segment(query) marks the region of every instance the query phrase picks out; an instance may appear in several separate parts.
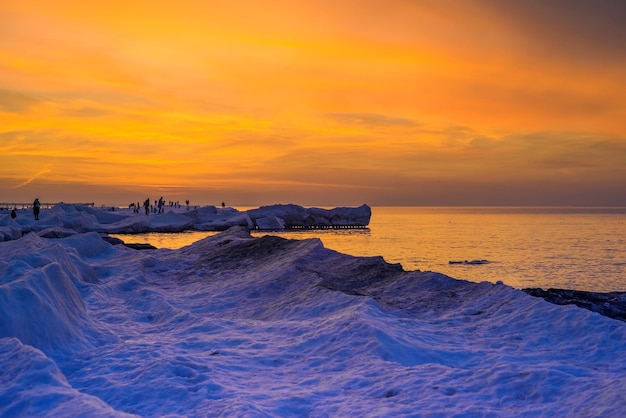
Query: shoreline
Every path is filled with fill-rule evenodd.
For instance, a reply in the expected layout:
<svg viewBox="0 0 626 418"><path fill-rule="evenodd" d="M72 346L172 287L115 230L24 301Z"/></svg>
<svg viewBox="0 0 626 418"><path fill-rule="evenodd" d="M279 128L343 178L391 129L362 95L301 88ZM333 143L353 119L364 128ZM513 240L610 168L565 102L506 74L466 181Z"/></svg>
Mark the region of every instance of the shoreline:
<svg viewBox="0 0 626 418"><path fill-rule="evenodd" d="M626 291L622 292L599 292L565 289L550 288L546 289L538 288L524 288L519 290L531 296L543 299L555 305L574 305L580 308L588 310L610 318L626 322ZM106 235L101 238L113 245L122 245L129 248L140 251L153 250L158 250L158 248L148 243L137 243L127 242L121 239ZM227 231L220 231L217 233L223 233ZM447 276L453 279L460 280L453 277ZM127 234L131 236L134 234Z"/></svg>
<svg viewBox="0 0 626 418"><path fill-rule="evenodd" d="M40 222L21 216L16 220L9 219L8 214L0 225L0 241L11 241L33 232L44 238L63 238L86 232L98 232L104 240L112 244L121 244L137 250L146 250L155 249L153 245L142 243L128 243L109 236L109 234L130 235L153 232L168 233L179 233L187 231L212 232L221 232L237 226L247 228L249 232L258 231L291 231L337 229L367 229L371 215L371 208L366 205L356 208L336 208L330 209L306 208L296 205L274 205L240 211L229 207L223 208L208 206L191 209L185 206L177 208L166 207L164 213L136 213L130 208L115 210L102 209L82 205L61 204L42 211ZM614 319L626 321L626 292L606 292L540 287L538 288L519 288L526 293L558 305L572 304Z"/></svg>
<svg viewBox="0 0 626 418"><path fill-rule="evenodd" d="M610 318L626 322L626 291L622 292L596 292L567 289L547 288L549 289L535 288L524 288L520 290L531 296L543 299L555 305L574 305L580 308L588 310ZM139 243L125 242L124 240L106 235L101 238L113 245L123 245L126 247L140 251L151 250L156 250L159 248L147 243ZM217 233L225 232L224 230ZM127 234L131 236L134 234Z"/></svg>

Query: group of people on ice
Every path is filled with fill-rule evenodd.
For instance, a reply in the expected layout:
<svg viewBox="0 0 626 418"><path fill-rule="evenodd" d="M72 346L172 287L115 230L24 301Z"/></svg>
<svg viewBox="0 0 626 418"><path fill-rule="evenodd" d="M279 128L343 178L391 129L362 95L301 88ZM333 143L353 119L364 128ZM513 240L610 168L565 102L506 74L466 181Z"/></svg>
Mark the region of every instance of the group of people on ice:
<svg viewBox="0 0 626 418"><path fill-rule="evenodd" d="M151 205L150 198L148 198L144 201L142 206L138 201L138 203L132 203L128 206L134 209L134 213L139 213L141 207L143 206L146 215L148 215L152 212L153 213L164 213L166 203L163 197L158 198L160 199L154 201L154 205ZM169 204L170 207L178 208L182 207L179 202L170 201ZM189 207L189 199L186 202L188 209Z"/></svg>
<svg viewBox="0 0 626 418"><path fill-rule="evenodd" d="M143 205L140 205L140 203L132 203L128 206L133 208L135 213L139 213L141 206L143 206L146 214L147 216L151 212L160 214L164 212L166 203L163 197L158 198L160 199L154 201L154 205L151 205L150 198L147 198L143 203ZM40 212L41 204L38 198L36 198L33 203L32 206L34 218L35 220L39 220L39 216ZM169 204L170 207L180 208L181 206L179 202L170 201ZM17 217L16 207L11 212L11 218L14 219ZM187 209L189 207L189 200L186 200Z"/></svg>

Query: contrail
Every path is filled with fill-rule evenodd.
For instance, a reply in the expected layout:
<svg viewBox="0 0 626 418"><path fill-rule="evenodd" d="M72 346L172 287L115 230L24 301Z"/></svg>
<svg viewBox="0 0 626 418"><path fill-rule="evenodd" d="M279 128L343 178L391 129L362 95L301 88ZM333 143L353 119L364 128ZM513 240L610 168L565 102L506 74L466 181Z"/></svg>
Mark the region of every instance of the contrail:
<svg viewBox="0 0 626 418"><path fill-rule="evenodd" d="M50 171L51 164L48 164L46 167L39 171L23 182L14 187L14 190L22 187L29 184L35 180L38 177L42 175L50 172L51 170Z"/></svg>

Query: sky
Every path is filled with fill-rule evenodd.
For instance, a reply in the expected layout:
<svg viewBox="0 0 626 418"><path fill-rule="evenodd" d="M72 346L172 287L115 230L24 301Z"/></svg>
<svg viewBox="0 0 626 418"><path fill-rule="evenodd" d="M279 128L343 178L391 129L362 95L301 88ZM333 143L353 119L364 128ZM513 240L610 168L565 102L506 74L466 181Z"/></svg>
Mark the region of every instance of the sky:
<svg viewBox="0 0 626 418"><path fill-rule="evenodd" d="M257 205L288 203L307 205L626 205L626 2L601 0L341 0L275 0L255 1L229 0L125 1L0 0L0 202L60 201L123 204L157 198L199 204Z"/></svg>

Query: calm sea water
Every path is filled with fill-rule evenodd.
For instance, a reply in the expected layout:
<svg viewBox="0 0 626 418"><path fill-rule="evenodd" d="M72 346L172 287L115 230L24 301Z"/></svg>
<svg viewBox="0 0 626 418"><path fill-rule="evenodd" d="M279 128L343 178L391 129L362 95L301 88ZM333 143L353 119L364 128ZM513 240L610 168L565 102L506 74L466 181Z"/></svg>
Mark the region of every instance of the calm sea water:
<svg viewBox="0 0 626 418"><path fill-rule="evenodd" d="M578 208L446 207L373 207L370 228L362 230L333 230L286 232L254 232L255 236L276 235L291 239L320 238L327 248L358 256L383 256L389 263L401 263L406 270L437 271L456 278L477 281L503 282L514 287L564 288L593 291L626 291L626 208ZM142 234L134 237L133 242L148 242L160 248L178 248L215 233L190 232L177 234ZM487 264L450 264L450 261L488 260Z"/></svg>

